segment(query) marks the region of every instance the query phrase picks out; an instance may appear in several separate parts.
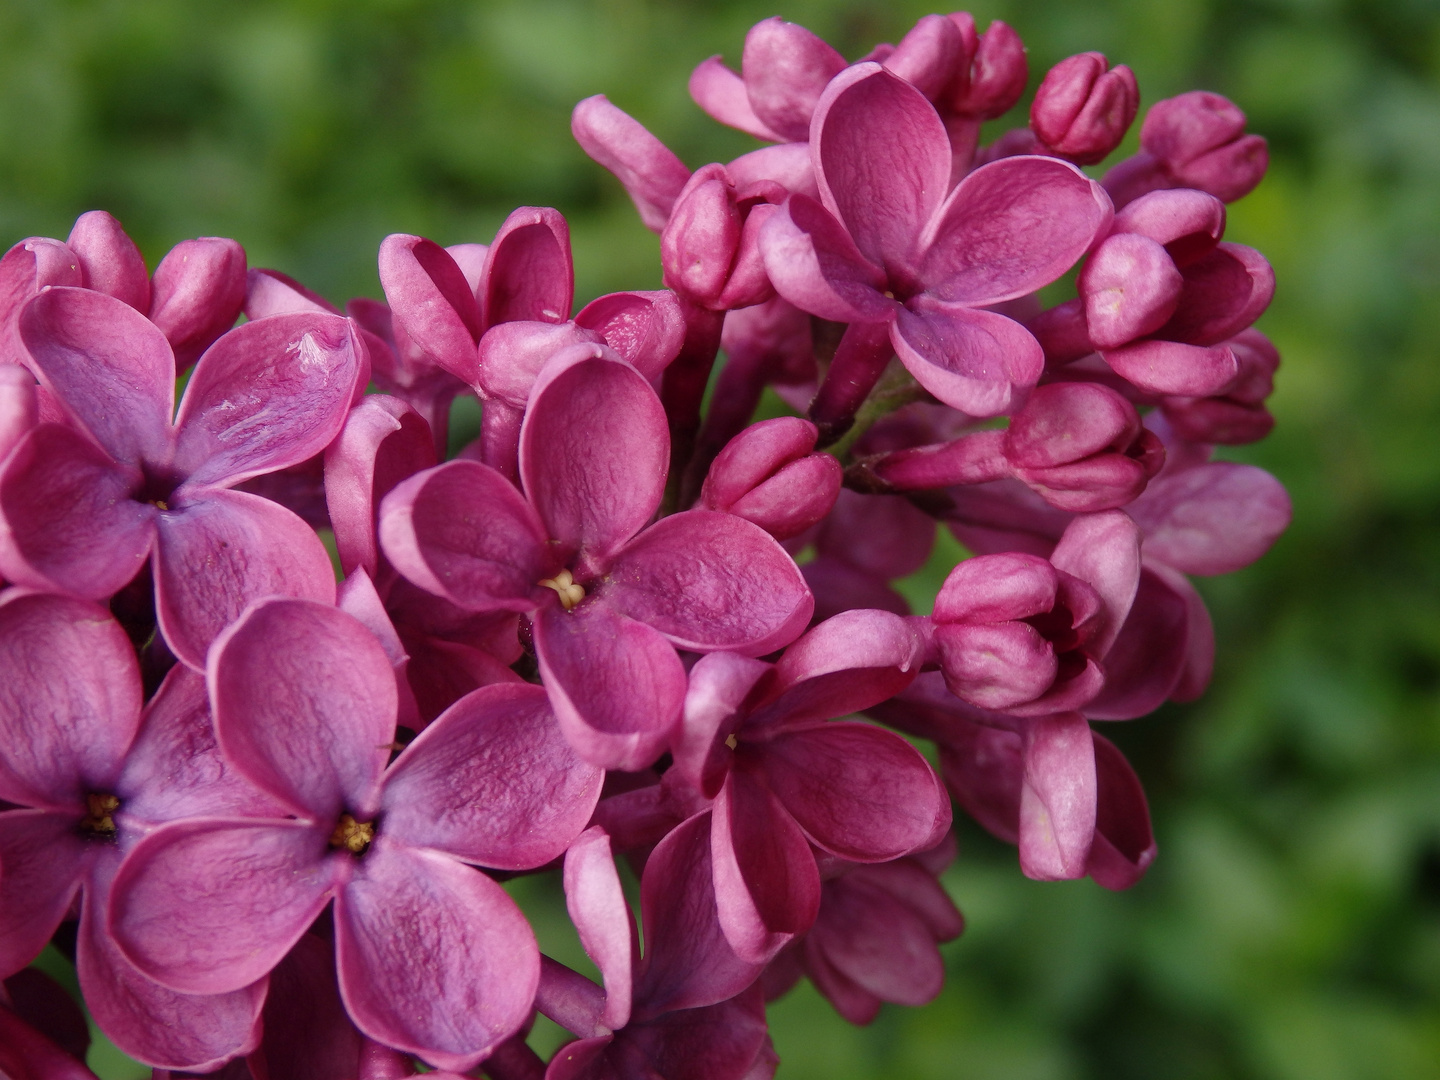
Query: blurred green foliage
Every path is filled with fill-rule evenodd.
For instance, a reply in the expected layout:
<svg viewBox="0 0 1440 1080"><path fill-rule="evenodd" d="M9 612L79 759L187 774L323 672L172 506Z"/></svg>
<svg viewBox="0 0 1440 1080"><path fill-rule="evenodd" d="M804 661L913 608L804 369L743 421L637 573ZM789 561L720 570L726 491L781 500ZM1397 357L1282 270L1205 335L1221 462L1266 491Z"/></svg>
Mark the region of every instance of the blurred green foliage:
<svg viewBox="0 0 1440 1080"><path fill-rule="evenodd" d="M1013 854L968 825L949 882L971 927L947 952L951 974L944 996L925 1010L887 1009L870 1029L849 1029L806 987L772 1012L783 1077L867 1078L1389 1080L1440 1076L1440 382L1440 7L1432 0L1035 0L977 5L976 17L1007 19L1029 43L1033 85L1051 62L1093 48L1135 68L1147 102L1198 86L1231 95L1272 143L1272 171L1260 190L1232 208L1229 238L1260 247L1276 266L1280 293L1261 325L1283 350L1273 438L1238 455L1273 470L1295 495L1296 524L1261 564L1203 585L1221 640L1216 682L1202 702L1111 729L1150 790L1161 855L1150 876L1129 894L1111 896L1089 883L1037 884L1021 878ZM153 264L174 241L202 233L238 237L257 264L285 269L335 300L378 292L373 256L384 233L407 230L447 243L486 239L515 204L555 204L573 223L580 296L659 285L657 250L616 184L577 149L567 132L570 106L603 91L694 164L731 158L754 144L706 119L685 94L690 67L713 52L737 62L746 27L775 10L755 3L668 0L5 0L0 5L0 246L30 234L64 236L79 211L103 206L124 221ZM852 57L901 34L926 8L912 1L796 0L779 13L820 33ZM575 959L555 898L526 885L542 942ZM101 1047L91 1060L106 1078L143 1075ZM914 587L923 595L949 567L943 553Z"/></svg>

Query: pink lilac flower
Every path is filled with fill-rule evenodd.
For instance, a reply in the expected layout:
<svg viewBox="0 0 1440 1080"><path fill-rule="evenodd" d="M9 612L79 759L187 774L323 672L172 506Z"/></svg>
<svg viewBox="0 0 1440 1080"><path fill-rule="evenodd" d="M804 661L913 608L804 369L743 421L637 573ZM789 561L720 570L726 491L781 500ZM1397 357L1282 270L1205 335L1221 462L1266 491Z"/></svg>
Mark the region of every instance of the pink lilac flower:
<svg viewBox="0 0 1440 1080"><path fill-rule="evenodd" d="M762 655L792 641L808 621L813 600L793 562L770 536L741 517L704 510L684 511L647 526L661 500L669 450L664 412L654 391L641 374L603 346L574 346L557 354L536 382L521 432L519 466L524 494L482 463L457 460L416 475L395 488L382 505L380 535L386 556L410 581L464 609L529 613L541 676L567 736L586 758L609 768L643 769L658 756L679 716L686 678L675 648L704 652L727 649Z"/></svg>
<svg viewBox="0 0 1440 1080"><path fill-rule="evenodd" d="M64 408L70 422L35 426L13 449L0 475L0 571L12 582L101 600L117 592L151 560L160 630L176 656L198 670L211 640L254 597L275 592L334 601L334 584L329 559L314 532L294 514L260 497L229 489L246 479L295 464L317 454L339 431L360 373L359 347L348 321L331 315L283 315L246 324L218 340L197 366L173 421L175 358L158 328L121 301L86 289L53 287L29 303L21 320L21 336L42 383Z"/></svg>
<svg viewBox="0 0 1440 1080"><path fill-rule="evenodd" d="M254 604L217 642L207 667L219 744L231 767L283 804L293 818L197 817L158 829L135 846L118 873L109 919L118 943L142 971L183 993L224 993L262 977L275 967L333 897L337 968L346 1009L361 1031L387 1046L418 1055L437 1067L470 1069L524 1022L538 977L538 957L528 923L498 884L466 863L516 870L539 866L561 853L588 819L599 794L600 772L577 759L561 737L541 688L520 685L483 687L449 709L385 769L395 730L396 691L389 660L372 634L347 614L309 601L273 599Z"/></svg>

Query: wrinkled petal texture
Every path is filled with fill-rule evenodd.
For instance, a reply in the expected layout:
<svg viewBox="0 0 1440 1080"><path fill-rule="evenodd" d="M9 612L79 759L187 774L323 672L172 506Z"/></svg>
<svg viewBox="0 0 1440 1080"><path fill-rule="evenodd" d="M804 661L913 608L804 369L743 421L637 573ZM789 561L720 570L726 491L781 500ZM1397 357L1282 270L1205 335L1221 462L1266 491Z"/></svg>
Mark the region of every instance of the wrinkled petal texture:
<svg viewBox="0 0 1440 1080"><path fill-rule="evenodd" d="M338 894L335 911L337 965L345 1007L364 1033L388 1046L420 1055L426 1062L441 1068L469 1070L494 1046L517 1031L527 1019L539 980L539 954L532 931L519 909L499 885L482 874L446 856L388 844L381 837L358 863L353 880Z"/></svg>
<svg viewBox="0 0 1440 1080"><path fill-rule="evenodd" d="M1224 462L1214 462L1158 478L1128 509L1145 534L1144 551L1147 558L1158 559L1188 574L1211 575L1233 572L1259 559L1290 523L1291 507L1288 495L1274 476L1254 466Z"/></svg>
<svg viewBox="0 0 1440 1080"><path fill-rule="evenodd" d="M409 746L386 775L381 807L385 833L394 841L417 847L434 848L470 862L506 870L526 870L542 865L563 854L588 821L599 797L603 771L581 760L563 736L543 688L527 684L506 684L480 688L454 704Z"/></svg>
<svg viewBox="0 0 1440 1080"><path fill-rule="evenodd" d="M1033 336L1017 322L995 313L965 308L927 308L919 312L903 309L891 329L891 341L897 356L919 383L944 403L978 418L999 415L1010 410L1019 391L1035 385L1044 367L1044 352Z"/></svg>
<svg viewBox="0 0 1440 1080"><path fill-rule="evenodd" d="M4 860L0 878L0 978L7 978L34 960L68 912L89 864L97 855L96 845L88 845L77 836L78 812L63 814L42 810L12 810L0 814L0 859Z"/></svg>

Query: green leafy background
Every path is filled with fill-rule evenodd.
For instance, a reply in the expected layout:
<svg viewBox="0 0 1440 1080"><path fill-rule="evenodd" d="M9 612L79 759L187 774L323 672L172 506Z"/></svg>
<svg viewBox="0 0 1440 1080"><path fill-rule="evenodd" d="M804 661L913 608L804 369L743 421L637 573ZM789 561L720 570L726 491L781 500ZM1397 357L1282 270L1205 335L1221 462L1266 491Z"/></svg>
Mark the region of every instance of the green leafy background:
<svg viewBox="0 0 1440 1080"><path fill-rule="evenodd" d="M1202 702L1110 728L1150 790L1161 855L1149 877L1128 894L1022 879L1013 852L964 826L960 860L945 879L970 921L966 936L945 948L950 975L943 997L923 1010L888 1008L868 1030L846 1027L810 989L796 991L771 1012L784 1077L867 1078L1415 1078L1440 1076L1440 421L1440 15L1435 0L1038 0L978 5L976 18L1009 20L1029 44L1033 79L1064 55L1095 48L1136 69L1146 102L1199 86L1231 95L1272 143L1272 172L1258 191L1232 208L1228 237L1261 248L1276 266L1280 291L1261 325L1283 350L1272 439L1236 455L1275 471L1295 496L1295 526L1256 567L1201 585L1216 617L1220 646L1216 681ZM31 233L64 237L78 212L102 206L121 218L153 264L176 240L208 233L238 237L255 264L283 268L333 299L379 294L373 259L383 234L405 230L449 243L486 239L515 204L557 205L572 221L580 296L659 285L657 248L615 183L570 140L567 115L575 100L600 91L651 127L691 165L730 158L754 144L704 118L684 91L690 67L717 51L736 63L746 27L776 10L748 2L689 4L656 0L247 0L3 0L0 4L0 247ZM927 9L910 2L795 0L777 13L813 28L851 57L900 34ZM544 944L573 957L553 888L521 885ZM907 588L922 609L956 551L948 545ZM113 1080L146 1075L100 1042L91 1063Z"/></svg>

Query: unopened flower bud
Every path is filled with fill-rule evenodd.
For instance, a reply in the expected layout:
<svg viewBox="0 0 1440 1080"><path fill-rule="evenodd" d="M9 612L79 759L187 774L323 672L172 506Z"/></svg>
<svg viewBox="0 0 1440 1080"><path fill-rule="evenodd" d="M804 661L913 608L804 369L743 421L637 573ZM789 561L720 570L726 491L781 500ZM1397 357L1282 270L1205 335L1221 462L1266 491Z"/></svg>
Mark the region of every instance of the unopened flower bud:
<svg viewBox="0 0 1440 1080"><path fill-rule="evenodd" d="M1091 342L1097 348L1114 348L1156 331L1174 314L1185 281L1164 247L1154 240L1136 233L1119 233L1107 238L1090 257L1076 282L1084 304L1087 331Z"/></svg>
<svg viewBox="0 0 1440 1080"><path fill-rule="evenodd" d="M1123 64L1108 70L1104 54L1089 52L1067 58L1051 69L1041 83L1031 108L1030 126L1042 144L1053 154L1079 164L1098 163L1118 146L1135 117L1139 102L1138 84L1132 71Z"/></svg>
<svg viewBox="0 0 1440 1080"><path fill-rule="evenodd" d="M148 312L150 305L150 279L144 260L135 244L112 215L101 209L83 213L76 221L66 243L78 260L84 276L84 286L120 299L142 313Z"/></svg>
<svg viewBox="0 0 1440 1080"><path fill-rule="evenodd" d="M796 536L828 515L839 493L842 473L838 460L828 454L813 452L818 433L813 423L794 417L782 417L754 424L727 443L711 467L701 493L701 506L742 516L780 539Z"/></svg>
<svg viewBox="0 0 1440 1080"><path fill-rule="evenodd" d="M1225 202L1233 202L1254 189L1268 167L1268 147L1263 137L1245 134L1245 114L1224 96L1206 91L1193 91L1157 103L1148 110L1141 132L1142 148L1161 162L1177 185L1206 191Z"/></svg>
<svg viewBox="0 0 1440 1080"><path fill-rule="evenodd" d="M968 71L976 44L972 21L968 38L958 23L950 18L932 14L922 17L893 50L883 57L875 57L890 71L909 82L933 101L939 98L960 71Z"/></svg>
<svg viewBox="0 0 1440 1080"><path fill-rule="evenodd" d="M1017 33L1004 22L996 19L978 40L970 67L952 86L951 108L955 113L980 119L992 119L1002 115L1014 106L1024 92L1028 79L1028 67L1023 43Z"/></svg>
<svg viewBox="0 0 1440 1080"><path fill-rule="evenodd" d="M1144 428L1134 407L1114 390L1094 383L1056 383L1037 388L1005 433L1004 451L1016 476L1054 507L1073 512L1088 513L1124 506L1139 495L1164 464L1165 449L1154 433Z"/></svg>
<svg viewBox="0 0 1440 1080"><path fill-rule="evenodd" d="M1269 434L1276 422L1264 403L1274 386L1274 374L1280 363L1278 350L1263 333L1252 328L1244 331L1228 342L1239 368L1236 378L1223 394L1206 397L1166 397L1161 404L1162 412L1177 435L1190 442L1228 445L1241 445L1259 441Z"/></svg>
<svg viewBox="0 0 1440 1080"><path fill-rule="evenodd" d="M233 327L245 301L247 280L245 251L238 242L225 238L203 237L178 243L161 261L153 274L149 318L165 334L175 353L177 372L191 365L221 334Z"/></svg>

